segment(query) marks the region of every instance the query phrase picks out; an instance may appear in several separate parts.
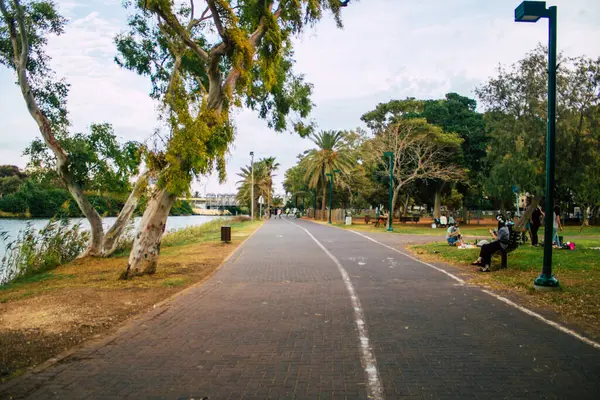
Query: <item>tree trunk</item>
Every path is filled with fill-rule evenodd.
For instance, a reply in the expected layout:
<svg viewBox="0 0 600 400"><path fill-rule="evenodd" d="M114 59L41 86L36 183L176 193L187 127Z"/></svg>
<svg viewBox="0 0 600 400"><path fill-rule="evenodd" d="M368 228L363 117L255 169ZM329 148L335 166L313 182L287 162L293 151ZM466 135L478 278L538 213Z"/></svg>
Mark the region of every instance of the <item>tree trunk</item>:
<svg viewBox="0 0 600 400"><path fill-rule="evenodd" d="M147 180L150 174L148 170L139 177L135 185L126 202L113 225L104 236L103 249L102 254L105 258L111 256L115 251L118 245L119 240L131 218L138 204L140 198L147 185Z"/></svg>
<svg viewBox="0 0 600 400"><path fill-rule="evenodd" d="M589 222L588 218L590 209L591 208L586 205L588 204L584 204L583 209L583 217L582 224L581 224L579 232L581 232L582 231L584 227L589 226Z"/></svg>
<svg viewBox="0 0 600 400"><path fill-rule="evenodd" d="M446 184L446 182L441 182L438 187L436 187L435 197L434 202L434 209L433 216L439 220L441 216L441 210L442 202L441 200L442 196L442 192Z"/></svg>
<svg viewBox="0 0 600 400"><path fill-rule="evenodd" d="M387 229L388 228L390 227L390 223L393 219L393 210L395 210L396 206L395 207L396 203L398 197L401 186L399 186L394 190L392 199L391 210L388 210L388 216L389 214L388 220L386 224Z"/></svg>
<svg viewBox="0 0 600 400"><path fill-rule="evenodd" d="M439 220L441 216L441 193L442 187L438 188L440 189L436 189L435 195L434 206L433 215L434 219L438 219Z"/></svg>
<svg viewBox="0 0 600 400"><path fill-rule="evenodd" d="M19 85L28 110L30 114L37 124L41 133L45 143L55 156L57 160L57 172L66 185L68 190L74 199L80 209L90 224L90 242L87 248L80 257L90 255L92 256L101 255L102 251L103 231L102 221L100 216L85 196L82 189L76 181L74 177L68 169L69 159L67 154L58 142L53 133L51 123L40 109L33 95L28 79L26 69L28 57L28 44L26 41L27 32L21 32L22 44L22 53L20 58L15 57L14 61L17 72ZM19 30L24 29L24 21L19 21ZM11 40L13 33L11 32ZM15 54L17 50L15 47Z"/></svg>
<svg viewBox="0 0 600 400"><path fill-rule="evenodd" d="M523 214L519 220L515 224L514 228L516 231L520 231L525 228L525 227L527 223L531 218L531 216L536 207L538 206L541 199L541 196L537 196L532 199L532 201L530 205L526 207Z"/></svg>
<svg viewBox="0 0 600 400"><path fill-rule="evenodd" d="M321 219L323 220L328 219L325 217L326 213L326 200L327 194L326 196L327 190L327 183L324 178L326 177L323 174L323 178L322 197L322 212Z"/></svg>
<svg viewBox="0 0 600 400"><path fill-rule="evenodd" d="M409 206L410 196L408 192L406 195L405 204L404 202L403 216L406 217L408 213L408 208Z"/></svg>
<svg viewBox="0 0 600 400"><path fill-rule="evenodd" d="M267 205L268 215L270 215L271 206L272 202L271 193L272 188L269 188L269 190L267 196Z"/></svg>
<svg viewBox="0 0 600 400"><path fill-rule="evenodd" d="M76 183L74 178L68 170L67 165L60 165L59 161L59 175L66 184L69 191L80 209L90 224L90 241L86 249L79 257L79 258L87 256L101 256L104 233L101 217L85 196L80 186Z"/></svg>
<svg viewBox="0 0 600 400"><path fill-rule="evenodd" d="M171 208L176 199L176 196L168 193L166 189L157 189L153 195L149 200L147 207L143 215L129 258L127 269L121 276L121 279L129 279L135 276L147 274L153 274L156 270L160 249L161 240L166 226L166 222Z"/></svg>

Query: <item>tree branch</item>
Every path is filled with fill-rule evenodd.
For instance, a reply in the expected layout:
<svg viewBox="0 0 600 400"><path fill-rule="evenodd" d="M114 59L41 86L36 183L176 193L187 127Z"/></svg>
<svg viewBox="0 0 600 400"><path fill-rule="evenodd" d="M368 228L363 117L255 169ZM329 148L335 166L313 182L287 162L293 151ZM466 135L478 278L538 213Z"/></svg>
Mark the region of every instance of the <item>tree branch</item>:
<svg viewBox="0 0 600 400"><path fill-rule="evenodd" d="M167 88L167 92L166 90L167 95L172 95L173 86L180 67L181 67L182 59L181 55L177 54L175 54L175 60Z"/></svg>
<svg viewBox="0 0 600 400"><path fill-rule="evenodd" d="M255 48L266 32L265 23L264 17L261 17L259 24L256 29L252 34L249 39L250 42L253 48ZM226 91L230 92L234 91L241 73L240 71L234 68L229 74L226 79L224 86ZM274 18L278 19L281 13L281 9L279 7L274 14Z"/></svg>
<svg viewBox="0 0 600 400"><path fill-rule="evenodd" d="M196 19L191 18L189 23L188 26L188 30L198 25L202 22L211 18L212 18L212 14L208 15L206 15L207 13L210 9L208 6L201 15L200 18Z"/></svg>
<svg viewBox="0 0 600 400"><path fill-rule="evenodd" d="M227 37L226 37L222 22L218 13L218 11L215 3L214 0L207 0L208 7L209 7L213 17L214 22L220 37L221 37L223 41L227 41Z"/></svg>
<svg viewBox="0 0 600 400"><path fill-rule="evenodd" d="M21 42L21 46L20 63L22 68L26 68L28 57L29 46L28 42L27 33L23 12L21 5L19 4L19 0L12 0L15 8L17 20L19 27Z"/></svg>
<svg viewBox="0 0 600 400"><path fill-rule="evenodd" d="M188 31L182 26L174 15L170 11L166 12L161 8L157 8L155 11L166 23L183 41L192 51L198 55L198 57L204 61L208 61L209 57L208 53L197 43L191 38Z"/></svg>
<svg viewBox="0 0 600 400"><path fill-rule="evenodd" d="M9 28L9 33L11 42L13 49L13 62L17 68L19 61L19 52L18 48L17 33L14 18L10 16L6 7L4 0L0 0L0 9L3 15L4 19L6 23Z"/></svg>

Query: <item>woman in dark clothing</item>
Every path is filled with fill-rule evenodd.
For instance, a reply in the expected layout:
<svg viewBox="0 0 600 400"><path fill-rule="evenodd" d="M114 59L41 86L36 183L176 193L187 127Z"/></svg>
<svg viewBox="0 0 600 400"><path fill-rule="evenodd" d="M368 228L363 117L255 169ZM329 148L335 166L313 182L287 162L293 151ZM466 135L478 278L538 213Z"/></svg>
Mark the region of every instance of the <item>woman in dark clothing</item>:
<svg viewBox="0 0 600 400"><path fill-rule="evenodd" d="M537 206L533 212L530 219L532 246L538 246L538 231L541 225L541 221L544 215L539 206Z"/></svg>
<svg viewBox="0 0 600 400"><path fill-rule="evenodd" d="M494 253L501 250L506 250L510 242L510 233L504 220L498 217L499 228L497 235L494 231L489 232L494 236L495 240L490 243L483 245L481 248L479 258L471 265L476 265L481 267L480 272L490 272L491 258Z"/></svg>

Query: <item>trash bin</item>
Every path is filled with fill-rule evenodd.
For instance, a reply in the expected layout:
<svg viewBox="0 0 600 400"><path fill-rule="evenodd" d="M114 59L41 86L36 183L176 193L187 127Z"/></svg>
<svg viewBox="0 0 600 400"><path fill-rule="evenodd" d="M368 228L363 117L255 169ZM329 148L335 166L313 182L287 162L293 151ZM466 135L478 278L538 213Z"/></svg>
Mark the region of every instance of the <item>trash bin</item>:
<svg viewBox="0 0 600 400"><path fill-rule="evenodd" d="M352 217L350 216L346 216L345 219L345 225L352 225Z"/></svg>
<svg viewBox="0 0 600 400"><path fill-rule="evenodd" d="M227 243L231 242L231 227L229 226L222 226L221 229L221 241Z"/></svg>

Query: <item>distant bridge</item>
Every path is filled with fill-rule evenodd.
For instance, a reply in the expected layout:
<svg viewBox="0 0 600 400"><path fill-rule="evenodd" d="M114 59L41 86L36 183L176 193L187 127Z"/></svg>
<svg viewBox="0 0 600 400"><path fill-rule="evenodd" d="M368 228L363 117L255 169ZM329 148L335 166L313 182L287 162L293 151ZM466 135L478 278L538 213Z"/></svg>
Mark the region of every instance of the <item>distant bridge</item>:
<svg viewBox="0 0 600 400"><path fill-rule="evenodd" d="M235 194L214 194L210 193L202 197L180 198L178 199L184 200L190 202L193 208L204 209L229 209L239 207Z"/></svg>

